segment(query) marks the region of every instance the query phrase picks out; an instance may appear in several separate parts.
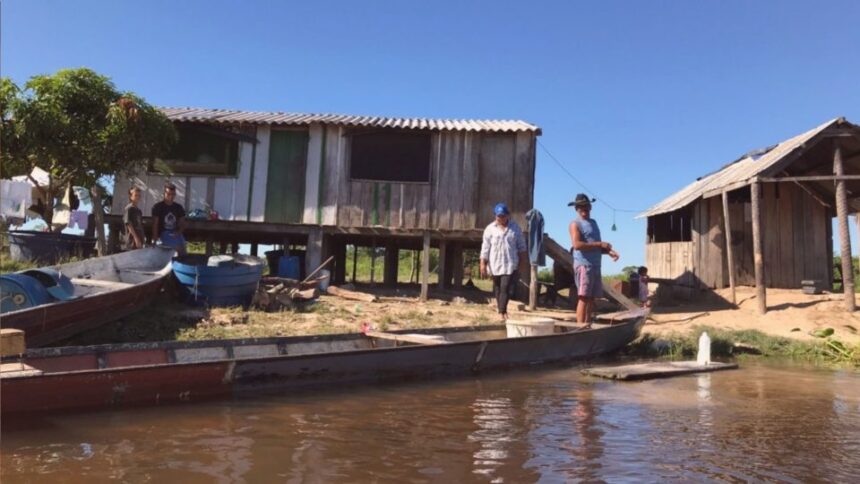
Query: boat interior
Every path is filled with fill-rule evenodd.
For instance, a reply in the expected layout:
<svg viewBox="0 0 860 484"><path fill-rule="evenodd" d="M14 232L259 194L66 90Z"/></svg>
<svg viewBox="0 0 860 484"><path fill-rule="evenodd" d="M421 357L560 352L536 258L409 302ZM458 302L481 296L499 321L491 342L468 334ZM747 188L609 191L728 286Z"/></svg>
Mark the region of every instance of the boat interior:
<svg viewBox="0 0 860 484"><path fill-rule="evenodd" d="M129 287L158 278L162 277L170 272L173 250L157 247L150 247L142 249L60 265L54 269L70 279L74 287L74 297L81 297Z"/></svg>

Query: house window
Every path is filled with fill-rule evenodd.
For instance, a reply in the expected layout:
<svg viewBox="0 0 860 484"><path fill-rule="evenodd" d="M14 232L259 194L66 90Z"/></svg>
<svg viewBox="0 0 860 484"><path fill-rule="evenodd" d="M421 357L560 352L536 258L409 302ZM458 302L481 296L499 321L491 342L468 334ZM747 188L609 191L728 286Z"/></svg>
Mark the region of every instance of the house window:
<svg viewBox="0 0 860 484"><path fill-rule="evenodd" d="M366 180L400 182L415 182L428 183L430 179L430 132L390 131L380 132L359 133L351 135L350 178L356 180Z"/></svg>
<svg viewBox="0 0 860 484"><path fill-rule="evenodd" d="M166 158L167 164L175 174L191 174L235 176L237 173L239 154L239 136L232 132L209 126L189 126L177 125L178 141Z"/></svg>
<svg viewBox="0 0 860 484"><path fill-rule="evenodd" d="M692 235L691 225L692 221L692 211L689 207L672 212L660 214L648 217L647 230L647 239L648 243L678 242L692 241Z"/></svg>

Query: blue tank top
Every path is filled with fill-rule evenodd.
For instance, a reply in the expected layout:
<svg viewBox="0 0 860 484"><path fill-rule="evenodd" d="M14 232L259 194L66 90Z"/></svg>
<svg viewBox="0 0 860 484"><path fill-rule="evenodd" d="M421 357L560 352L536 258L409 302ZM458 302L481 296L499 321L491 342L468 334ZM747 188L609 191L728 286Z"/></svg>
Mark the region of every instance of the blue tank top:
<svg viewBox="0 0 860 484"><path fill-rule="evenodd" d="M602 240L599 228L596 221L592 219L585 220L577 218L574 222L578 226L581 239L585 242L594 243ZM600 268L601 264L602 250L594 248L583 251L577 250L573 252L574 265L582 265Z"/></svg>

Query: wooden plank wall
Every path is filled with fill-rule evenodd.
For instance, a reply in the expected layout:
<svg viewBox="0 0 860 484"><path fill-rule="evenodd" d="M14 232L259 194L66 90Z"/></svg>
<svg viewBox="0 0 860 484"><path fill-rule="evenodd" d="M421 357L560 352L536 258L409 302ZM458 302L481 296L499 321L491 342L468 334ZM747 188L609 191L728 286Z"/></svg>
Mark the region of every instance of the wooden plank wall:
<svg viewBox="0 0 860 484"><path fill-rule="evenodd" d="M829 283L832 278L832 212L795 185L784 183L778 185L769 183L763 185L762 216L763 247L765 270L765 280L768 287L789 288L799 288L801 280L816 279ZM697 202L694 210L693 231L692 235L695 264L695 276L703 285L713 288L728 286L728 274L724 253L725 243L720 196ZM749 202L730 202L731 225L737 281L738 285L754 285L754 271L752 251L751 218Z"/></svg>
<svg viewBox="0 0 860 484"><path fill-rule="evenodd" d="M324 166L323 209L323 225L336 225L350 227L378 225L396 228L426 228L454 230L480 228L492 221L492 207L500 201L506 202L512 210L514 220L525 227L525 212L532 208L534 183L535 153L535 136L530 133L508 134L486 134L446 131L433 133L431 137L431 183L408 183L349 180L349 139L337 128L329 127L326 139L326 158Z"/></svg>
<svg viewBox="0 0 860 484"><path fill-rule="evenodd" d="M689 295L692 287L697 285L694 273L693 242L664 242L646 244L645 263L650 277L672 279L682 286L673 288L673 292L677 295Z"/></svg>

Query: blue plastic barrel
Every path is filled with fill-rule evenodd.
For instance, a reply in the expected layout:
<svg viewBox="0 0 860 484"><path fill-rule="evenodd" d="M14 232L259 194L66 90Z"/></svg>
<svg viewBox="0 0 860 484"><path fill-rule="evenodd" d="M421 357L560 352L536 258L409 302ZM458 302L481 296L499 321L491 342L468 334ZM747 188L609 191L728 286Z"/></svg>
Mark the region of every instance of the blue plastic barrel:
<svg viewBox="0 0 860 484"><path fill-rule="evenodd" d="M2 300L0 300L0 313L3 313L25 309L45 304L53 300L45 287L36 279L27 275L16 273L0 276L0 293L2 293Z"/></svg>
<svg viewBox="0 0 860 484"><path fill-rule="evenodd" d="M281 256L278 268L278 276L297 280L301 280L301 269L300 258L297 256Z"/></svg>

